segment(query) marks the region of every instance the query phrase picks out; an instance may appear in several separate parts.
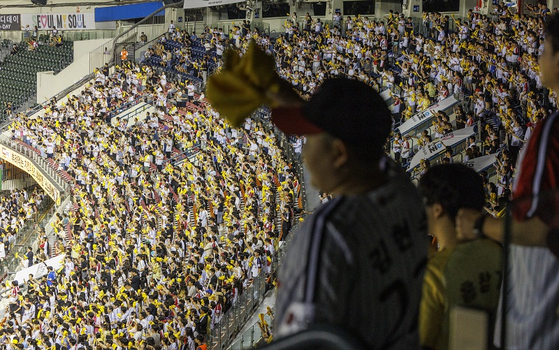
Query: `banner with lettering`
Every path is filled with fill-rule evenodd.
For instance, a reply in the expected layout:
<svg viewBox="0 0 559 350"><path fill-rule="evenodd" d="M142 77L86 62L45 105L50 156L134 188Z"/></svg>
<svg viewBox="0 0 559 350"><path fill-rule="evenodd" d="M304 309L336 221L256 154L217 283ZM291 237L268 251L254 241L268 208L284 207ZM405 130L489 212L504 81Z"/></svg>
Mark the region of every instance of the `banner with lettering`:
<svg viewBox="0 0 559 350"><path fill-rule="evenodd" d="M31 266L27 268L21 270L16 273L14 277L13 281L17 281L20 286L26 283L29 279L29 275L33 275L34 280L37 280L44 276L48 275L48 266L53 267L54 271L58 271L59 269L63 267L64 262L65 254L61 254L55 257Z"/></svg>
<svg viewBox="0 0 559 350"><path fill-rule="evenodd" d="M446 134L441 138L434 141L426 145L417 152L412 159L409 164L408 171L412 170L419 165L422 159L431 159L443 153L447 146L454 147L461 143L466 141L471 136L475 135L475 131L476 127L472 126L455 131L451 133Z"/></svg>
<svg viewBox="0 0 559 350"><path fill-rule="evenodd" d="M471 168L477 172L480 172L485 170L491 167L496 161L497 152L493 154L491 154L475 158L465 162L463 164Z"/></svg>
<svg viewBox="0 0 559 350"><path fill-rule="evenodd" d="M31 175L32 177L37 183L54 202L59 206L61 199L61 194L57 187L45 176L43 174L41 170L33 164L33 162L24 156L0 144L0 158L16 166Z"/></svg>
<svg viewBox="0 0 559 350"><path fill-rule="evenodd" d="M431 106L426 110L422 112L417 113L397 128L400 133L404 135L413 131L431 121L437 111L445 111L451 108L458 103L458 100L452 95L443 100Z"/></svg>
<svg viewBox="0 0 559 350"><path fill-rule="evenodd" d="M65 30L95 30L95 16L93 12L90 13L62 13L40 14L21 14L21 27L25 28L28 24L32 30L36 25L39 30L50 30L55 28L62 31Z"/></svg>
<svg viewBox="0 0 559 350"><path fill-rule="evenodd" d="M22 29L21 22L21 18L20 14L1 14L0 17L0 30L7 31L13 31L20 30Z"/></svg>
<svg viewBox="0 0 559 350"><path fill-rule="evenodd" d="M197 8L207 7L214 6L225 5L229 4L243 2L247 0L187 0L189 1L184 1L184 9Z"/></svg>

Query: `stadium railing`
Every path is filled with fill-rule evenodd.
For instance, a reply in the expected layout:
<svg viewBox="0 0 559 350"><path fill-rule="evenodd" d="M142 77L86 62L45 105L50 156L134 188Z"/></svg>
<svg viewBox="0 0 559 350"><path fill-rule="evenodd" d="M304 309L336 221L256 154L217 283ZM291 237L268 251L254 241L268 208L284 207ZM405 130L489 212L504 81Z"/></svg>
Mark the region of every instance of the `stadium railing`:
<svg viewBox="0 0 559 350"><path fill-rule="evenodd" d="M122 105L117 108L109 113L108 118L112 120L113 118L118 117L120 121L125 120L128 122L130 119L141 113L145 111L146 108L132 108L138 105L143 102L150 106L153 102L153 96L147 96L141 95L143 96L137 98ZM119 115L123 113L123 115Z"/></svg>
<svg viewBox="0 0 559 350"><path fill-rule="evenodd" d="M254 311L263 301L266 293L271 287L271 279L262 273L254 279L252 284L240 295L236 303L223 316L220 323L212 330L209 343L209 348L213 350L222 349L227 349L252 315ZM271 276L275 275L284 257L292 235L290 234L285 241L281 242L272 263ZM290 232L294 232L298 227L298 225L294 225Z"/></svg>
<svg viewBox="0 0 559 350"><path fill-rule="evenodd" d="M301 187L302 203L303 208L306 208L307 199L306 196L306 187L304 181L304 173L302 161L300 155L294 149L291 140L281 131L272 124L270 120L270 111L264 108L262 108L253 114L253 118L263 121L263 125L267 132L275 135L276 139L284 153L286 157L289 161L298 178Z"/></svg>
<svg viewBox="0 0 559 350"><path fill-rule="evenodd" d="M41 170L43 176L47 177L50 181L53 184L57 187L61 194L61 200L67 195L70 188L69 182L64 179L50 163L38 153L29 146L29 145L13 140L5 135L0 135L0 144L1 144L25 157Z"/></svg>
<svg viewBox="0 0 559 350"><path fill-rule="evenodd" d="M181 2L170 3L156 10L135 24L129 28L120 33L111 41L104 45L111 49L114 56L112 62L117 62L117 58L116 56L120 53L116 50L118 45L121 45L131 38L134 38L134 42L136 42L136 38L139 38L140 33L139 32L143 29L142 25L157 14L163 10L174 7L182 8L184 1L179 1ZM120 42L121 39L124 39L124 41Z"/></svg>
<svg viewBox="0 0 559 350"><path fill-rule="evenodd" d="M38 218L36 221L31 219L27 220L23 228L17 233L14 244L8 248L5 260L0 265L0 282L10 275L15 274L18 269L20 262L20 257L24 256L27 251L27 247L32 245L39 238L40 228L44 228L54 213L56 208L55 204L49 197L45 195L44 199L39 208L38 209Z"/></svg>
<svg viewBox="0 0 559 350"><path fill-rule="evenodd" d="M228 350L241 350L250 349L256 347L263 342L267 341L266 337L263 333L262 329L258 322L251 325L245 332L235 339L238 339L230 346ZM273 319L270 315L266 314L262 318L268 327L273 323Z"/></svg>
<svg viewBox="0 0 559 350"><path fill-rule="evenodd" d="M158 42L160 39L168 33L163 33L145 43L143 43L139 42L135 44L135 50L134 61L139 62L143 60L146 52L154 43Z"/></svg>
<svg viewBox="0 0 559 350"><path fill-rule="evenodd" d="M170 162L171 164L175 165L180 162L186 159L186 158L190 158L196 155L200 152L200 147L201 147L200 143L195 143L192 147L177 154L168 159L164 160L163 164L164 166Z"/></svg>

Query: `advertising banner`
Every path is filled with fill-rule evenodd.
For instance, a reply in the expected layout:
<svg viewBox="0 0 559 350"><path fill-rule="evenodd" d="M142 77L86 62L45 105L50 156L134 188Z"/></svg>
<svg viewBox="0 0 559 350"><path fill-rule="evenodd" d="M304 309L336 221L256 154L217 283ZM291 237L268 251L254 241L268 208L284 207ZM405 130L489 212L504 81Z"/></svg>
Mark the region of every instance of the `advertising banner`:
<svg viewBox="0 0 559 350"><path fill-rule="evenodd" d="M40 169L33 164L30 160L16 152L0 144L0 158L16 166L31 175L37 183L54 202L59 206L61 199L61 194L57 187L52 183L43 174Z"/></svg>
<svg viewBox="0 0 559 350"><path fill-rule="evenodd" d="M21 22L21 18L20 14L1 14L0 17L0 30L7 31L13 31L20 30L22 29Z"/></svg>
<svg viewBox="0 0 559 350"><path fill-rule="evenodd" d="M492 166L496 161L497 152L493 154L487 155L475 158L471 160L464 162L463 164L471 168L477 172L480 172L485 170Z"/></svg>
<svg viewBox="0 0 559 350"><path fill-rule="evenodd" d="M94 13L53 13L51 14L21 14L21 27L25 28L28 24L32 30L36 25L39 30L51 29L55 28L61 31L66 30L95 30L95 17Z"/></svg>
<svg viewBox="0 0 559 350"><path fill-rule="evenodd" d="M33 275L33 278L36 280L48 274L48 268L49 266L53 267L54 271L58 271L62 267L64 262L65 254L61 254L55 257L21 270L15 274L14 281L17 281L20 286L27 282L29 278L29 275Z"/></svg>
<svg viewBox="0 0 559 350"><path fill-rule="evenodd" d="M469 137L475 135L475 128L476 127L472 126L452 132L452 133L445 134L442 138L435 140L419 150L414 156L409 164L408 171L412 170L419 165L422 159L430 159L440 154L444 153L447 146L454 147L461 143L466 141Z"/></svg>
<svg viewBox="0 0 559 350"><path fill-rule="evenodd" d="M444 111L452 107L458 103L458 100L453 96L449 96L444 100L431 106L426 110L422 112L417 113L397 128L399 132L403 135L408 134L427 122L430 122L434 116L436 112L440 111Z"/></svg>

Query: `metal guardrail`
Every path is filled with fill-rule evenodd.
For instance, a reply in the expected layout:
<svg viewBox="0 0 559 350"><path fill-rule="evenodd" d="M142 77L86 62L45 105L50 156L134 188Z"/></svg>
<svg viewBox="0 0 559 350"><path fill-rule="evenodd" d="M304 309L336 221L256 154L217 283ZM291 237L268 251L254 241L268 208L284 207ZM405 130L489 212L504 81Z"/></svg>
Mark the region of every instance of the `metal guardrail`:
<svg viewBox="0 0 559 350"><path fill-rule="evenodd" d="M262 335L260 327L257 322L246 330L240 337L238 342L232 344L229 350L240 350L251 349L258 342L262 339ZM273 273L276 273L278 268L282 261L285 256L287 249L295 231L299 228L299 224L295 224L292 228L287 236L286 240L283 243L278 249L276 258L272 264L272 269ZM269 316L265 314L265 319L267 323L271 326L273 319Z"/></svg>
<svg viewBox="0 0 559 350"><path fill-rule="evenodd" d="M254 279L252 284L239 296L236 302L223 316L220 323L213 329L208 343L210 349L214 350L221 349L225 349L234 337L245 324L249 317L252 316L253 311L262 301L266 292L266 276L262 273Z"/></svg>
<svg viewBox="0 0 559 350"><path fill-rule="evenodd" d="M263 126L268 133L273 133L279 143L280 148L284 153L287 159L291 163L293 171L295 171L301 187L302 200L303 208L306 208L307 203L306 188L304 181L304 172L300 154L296 153L290 140L285 134L271 123L270 115L270 111L264 108L254 113L252 117L262 121Z"/></svg>
<svg viewBox="0 0 559 350"><path fill-rule="evenodd" d="M227 350L247 350L252 348L263 340L263 336L262 331L258 323L255 323L246 330L238 339L238 341L233 343ZM273 320L271 316L266 313L263 318L266 323L271 326Z"/></svg>
<svg viewBox="0 0 559 350"><path fill-rule="evenodd" d="M29 146L25 144L16 141L5 135L0 135L0 143L9 148L23 155L41 170L42 174L48 178L55 186L57 186L61 193L61 201L64 197L62 194L66 193L70 188L70 184L63 179L51 165L47 160Z"/></svg>
<svg viewBox="0 0 559 350"><path fill-rule="evenodd" d="M200 143L196 143L190 148L164 161L163 164L164 165L168 164L169 162L174 165L175 165L180 162L197 154L200 152L200 147L201 147Z"/></svg>
<svg viewBox="0 0 559 350"><path fill-rule="evenodd" d="M213 350L222 349L226 349L231 343L240 330L244 327L249 318L253 315L254 310L260 305L263 300L268 289L266 289L267 278L262 272L245 291L227 313L225 313L221 321L212 331L209 343L209 348ZM272 262L272 275L276 273L284 257L293 233L298 229L299 225L295 224L288 235L286 240L281 243Z"/></svg>
<svg viewBox="0 0 559 350"><path fill-rule="evenodd" d="M39 218L38 221L27 220L23 228L17 234L15 243L10 249L4 261L0 266L0 271L3 271L7 274L3 276L14 274L17 272L20 261L19 257L22 257L27 251L27 247L32 245L32 242L36 241L41 230L48 222L55 211L56 207L54 202L46 194L37 214ZM17 252L18 257L15 256Z"/></svg>
<svg viewBox="0 0 559 350"><path fill-rule="evenodd" d="M161 38L167 35L165 32L150 40L145 43L137 42L135 45L135 49L134 58L135 62L140 63L144 58L145 53L152 47L152 45L160 41Z"/></svg>
<svg viewBox="0 0 559 350"><path fill-rule="evenodd" d="M108 116L111 120L116 117L125 112L133 107L138 105L143 102L147 103L147 108L138 108L129 111L121 116L119 119L128 121L131 118L144 111L148 108L152 106L153 100L153 96L149 95L142 95L142 96L124 104L117 109L110 112Z"/></svg>
<svg viewBox="0 0 559 350"><path fill-rule="evenodd" d="M114 56L112 62L117 62L117 55L116 48L119 43L119 39L126 38L128 33L135 31L135 35L137 35L138 28L142 28L140 26L155 16L160 12L165 9L174 7L181 8L183 7L184 1L174 3L170 3L156 10L138 22L128 29L121 33L116 36L111 42L107 43L107 46L111 48L111 52L112 52Z"/></svg>

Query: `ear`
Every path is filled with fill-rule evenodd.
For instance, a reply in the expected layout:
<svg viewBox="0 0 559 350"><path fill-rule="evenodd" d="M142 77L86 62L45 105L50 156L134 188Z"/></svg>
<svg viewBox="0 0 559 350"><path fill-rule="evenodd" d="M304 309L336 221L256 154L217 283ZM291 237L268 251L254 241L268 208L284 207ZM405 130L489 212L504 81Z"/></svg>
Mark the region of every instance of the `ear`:
<svg viewBox="0 0 559 350"><path fill-rule="evenodd" d="M434 203L432 206L432 210L435 218L439 219L440 218L444 215L444 210L441 204L439 203Z"/></svg>
<svg viewBox="0 0 559 350"><path fill-rule="evenodd" d="M349 151L346 145L339 139L335 139L332 143L333 156L334 160L333 159L333 164L336 169L338 169L348 162L349 156Z"/></svg>

